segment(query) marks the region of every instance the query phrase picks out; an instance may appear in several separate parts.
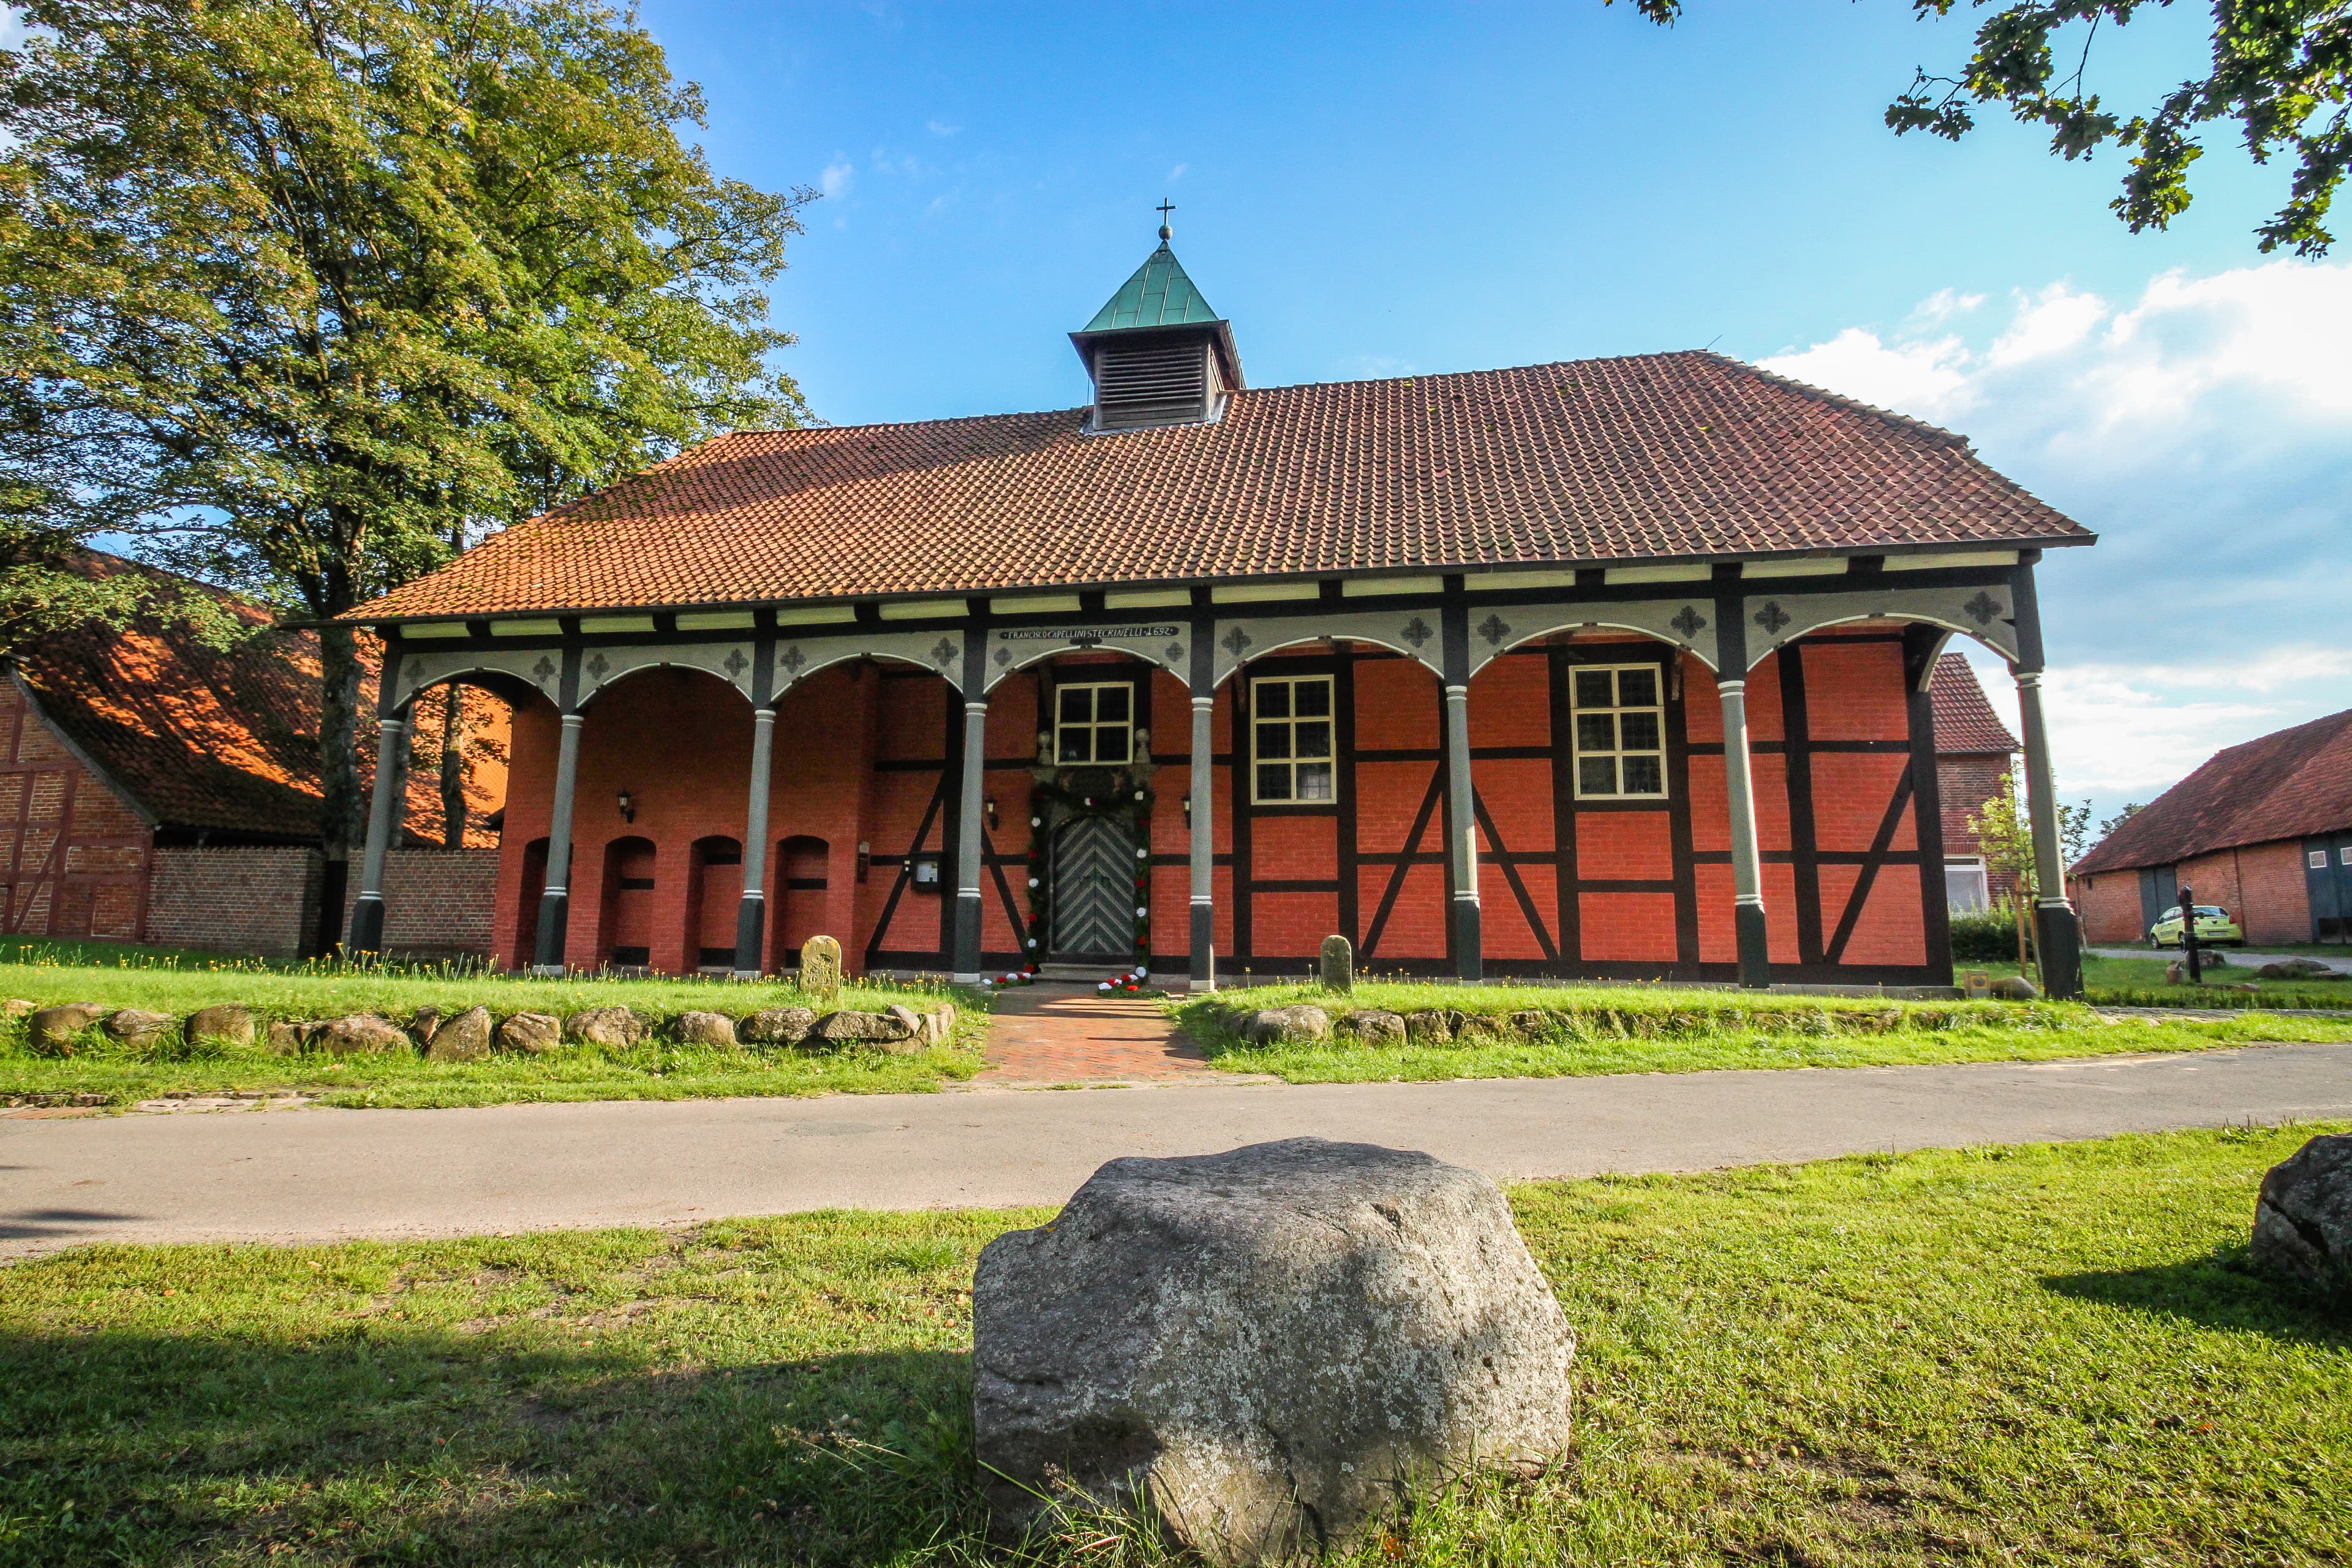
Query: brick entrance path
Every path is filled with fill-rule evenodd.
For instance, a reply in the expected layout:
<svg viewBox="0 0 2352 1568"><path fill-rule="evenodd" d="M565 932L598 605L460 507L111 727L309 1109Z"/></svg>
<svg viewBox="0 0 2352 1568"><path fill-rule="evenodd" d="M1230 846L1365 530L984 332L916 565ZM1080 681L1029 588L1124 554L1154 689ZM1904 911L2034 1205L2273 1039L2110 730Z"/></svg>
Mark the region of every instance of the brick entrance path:
<svg viewBox="0 0 2352 1568"><path fill-rule="evenodd" d="M1041 984L1010 989L996 997L986 1053L990 1066L974 1080L982 1085L1133 1082L1214 1076L1198 1048L1168 1020L1156 1002L1139 997L1106 995L1086 988Z"/></svg>

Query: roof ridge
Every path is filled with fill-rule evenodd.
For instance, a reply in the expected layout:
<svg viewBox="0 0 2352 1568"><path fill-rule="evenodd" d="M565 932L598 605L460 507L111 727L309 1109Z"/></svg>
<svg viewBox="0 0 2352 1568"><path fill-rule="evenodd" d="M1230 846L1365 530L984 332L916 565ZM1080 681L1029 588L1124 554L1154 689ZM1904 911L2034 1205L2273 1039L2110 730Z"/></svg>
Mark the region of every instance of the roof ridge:
<svg viewBox="0 0 2352 1568"><path fill-rule="evenodd" d="M1782 386L1833 406L1871 416L1895 427L1964 451L1973 451L1973 446L1967 437L1939 426L1766 369L1760 365L1706 350L1696 351L1707 357L1772 384Z"/></svg>

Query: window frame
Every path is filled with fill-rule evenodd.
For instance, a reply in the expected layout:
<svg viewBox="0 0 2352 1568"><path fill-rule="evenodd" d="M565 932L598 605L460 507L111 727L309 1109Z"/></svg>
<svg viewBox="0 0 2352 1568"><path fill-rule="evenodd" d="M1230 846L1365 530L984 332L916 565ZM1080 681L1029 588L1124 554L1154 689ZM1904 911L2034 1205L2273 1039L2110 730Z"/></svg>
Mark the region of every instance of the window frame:
<svg viewBox="0 0 2352 1568"><path fill-rule="evenodd" d="M1336 805L1339 798L1339 683L1335 675L1327 671L1249 676L1249 795L1252 806L1325 808ZM1323 757L1298 757L1296 734L1300 722L1322 722L1329 731L1329 746ZM1323 763L1330 771L1328 794L1311 798L1297 794L1301 762ZM1286 727L1291 743L1286 757L1267 759L1261 757L1262 723L1281 723ZM1310 685L1320 685L1329 696L1324 714L1301 717L1297 714L1297 689ZM1278 719L1263 719L1262 690L1276 684L1290 689L1289 712ZM1286 766L1292 795L1268 797L1264 792L1261 768L1272 763Z"/></svg>
<svg viewBox="0 0 2352 1568"><path fill-rule="evenodd" d="M1108 766L1124 767L1132 765L1135 760L1139 694L1133 679L1108 679L1097 681L1067 681L1056 683L1053 689L1052 735L1053 765L1059 767ZM1088 699L1089 718L1085 721L1066 721L1062 717L1064 694L1080 689L1098 694L1105 689L1118 689L1127 692L1128 716L1124 721L1105 721L1092 716L1098 712L1099 696ZM1065 730L1086 730L1088 733L1089 756L1084 760L1064 760L1062 743ZM1105 730L1123 730L1126 735L1125 755L1115 762L1099 758L1099 733Z"/></svg>
<svg viewBox="0 0 2352 1568"><path fill-rule="evenodd" d="M1668 695L1665 666L1654 660L1603 663L1576 663L1569 667L1570 770L1573 798L1579 801L1669 804L1673 798L1667 729ZM1608 750L1586 750L1577 721L1585 713L1610 713L1616 744ZM1634 793L1624 790L1623 762L1628 756L1657 760L1659 788L1654 792ZM1623 744L1622 716L1631 713L1654 715L1658 728L1655 747L1627 748ZM1585 789L1583 762L1589 756L1608 756L1615 763L1614 776L1620 787L1607 794ZM1606 673L1610 676L1612 702L1608 708L1586 708L1580 702L1577 679L1590 673ZM1654 681L1654 702L1630 706L1622 702L1621 675L1631 670L1648 674Z"/></svg>

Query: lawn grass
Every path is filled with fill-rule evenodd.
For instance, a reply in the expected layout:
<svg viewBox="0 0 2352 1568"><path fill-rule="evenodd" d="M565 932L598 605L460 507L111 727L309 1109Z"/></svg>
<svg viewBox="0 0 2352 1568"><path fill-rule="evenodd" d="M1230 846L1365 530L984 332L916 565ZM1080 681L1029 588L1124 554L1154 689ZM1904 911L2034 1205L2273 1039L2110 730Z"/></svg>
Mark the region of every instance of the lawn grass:
<svg viewBox="0 0 2352 1568"><path fill-rule="evenodd" d="M2121 959L2086 954L2084 960L2085 999L2095 1005L2210 1007L2352 1008L2352 979L2263 979L2256 974L2260 964L2241 959L2231 949L2227 964L2218 970L2209 967L2203 972L2209 983L2201 987L2170 984L2164 978L2167 966L2180 960L2177 952ZM2004 965L1972 965L1997 973L2015 973L2014 962ZM2246 985L2256 988L2252 995L2235 988Z"/></svg>
<svg viewBox="0 0 2352 1568"><path fill-rule="evenodd" d="M2105 1017L2080 1003L1923 1003L1641 986L1458 985L1434 982L1361 982L1344 998L1308 984L1254 986L1201 999L1172 999L1169 1009L1220 1070L1276 1075L1296 1083L1550 1077L1741 1068L1839 1068L2033 1060L2210 1048L2249 1043L2352 1041L2352 1019L2259 1014L2213 1021ZM1558 1015L1559 1025L1542 1037L1368 1047L1343 1035L1322 1042L1254 1046L1232 1033L1227 1010L1294 1005L1316 1005L1328 1011L1446 1009L1494 1015L1539 1009Z"/></svg>
<svg viewBox="0 0 2352 1568"><path fill-rule="evenodd" d="M2259 1176L2320 1126L1873 1157L1703 1175L1524 1184L1511 1194L1519 1223L1577 1331L1576 1449L1558 1474L1525 1486L1483 1485L1424 1505L1354 1560L1372 1564L1779 1563L2319 1564L2352 1558L2352 1328L2341 1305L2253 1272L2242 1247ZM964 1563L1005 1557L983 1544L970 1452L969 1289L979 1247L1040 1213L824 1214L699 1226L394 1244L85 1248L0 1273L0 1563ZM1033 1541L1025 1556L1055 1563L1118 1564L1153 1553L1118 1533Z"/></svg>
<svg viewBox="0 0 2352 1568"><path fill-rule="evenodd" d="M464 1106L520 1101L929 1091L979 1071L986 1025L984 998L940 986L849 984L841 990L838 1006L877 1011L895 1002L928 1011L949 1000L960 1008L956 1030L946 1046L903 1057L860 1049L828 1054L690 1047L656 1040L621 1049L573 1044L542 1057L497 1053L478 1063L432 1062L413 1052L347 1057L272 1055L259 1036L252 1047L172 1043L147 1051L111 1045L94 1030L70 1058L33 1054L23 1019L0 1020L0 1103L65 1103L98 1094L118 1107L173 1091L299 1090L333 1105L359 1107ZM75 943L18 950L29 962L0 963L0 995L47 1005L84 1000L184 1015L217 1003L245 1004L261 1019L299 1020L373 1012L404 1022L420 1005L457 1012L480 1003L500 1016L523 1010L564 1014L593 1006L623 1005L659 1016L698 1007L740 1016L765 1007L817 1004L783 982L595 977L538 979L434 967L270 964L211 956L195 959L130 949L111 962L76 962Z"/></svg>

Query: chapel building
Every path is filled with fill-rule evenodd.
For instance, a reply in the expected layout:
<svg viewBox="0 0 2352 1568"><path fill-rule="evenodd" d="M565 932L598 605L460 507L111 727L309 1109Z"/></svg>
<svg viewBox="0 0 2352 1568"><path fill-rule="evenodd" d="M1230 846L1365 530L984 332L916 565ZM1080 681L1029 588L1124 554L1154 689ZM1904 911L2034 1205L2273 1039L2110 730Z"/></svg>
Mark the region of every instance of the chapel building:
<svg viewBox="0 0 2352 1568"><path fill-rule="evenodd" d="M2042 888L2062 889L2038 685L2043 662L2033 575L2042 552L2095 537L1981 462L1963 437L1701 351L1267 389L1248 385L1234 331L1186 276L1161 229L1160 246L1072 341L1093 386L1088 405L1045 413L730 434L491 540L352 615L383 635L386 754L418 694L452 680L490 688L514 704L493 950L509 966L775 973L815 933L838 937L853 969L979 975L1045 962L1149 969L1190 983L1306 972L1333 932L1375 973L1940 985L1951 983L1934 682L1948 638L1974 637L2016 669ZM355 950L382 949L388 800L379 805L350 934ZM2053 990L2077 988L2074 911L2059 895L2039 908Z"/></svg>

